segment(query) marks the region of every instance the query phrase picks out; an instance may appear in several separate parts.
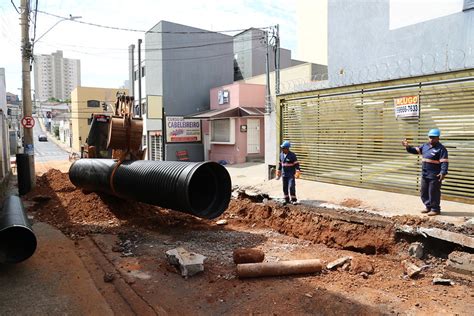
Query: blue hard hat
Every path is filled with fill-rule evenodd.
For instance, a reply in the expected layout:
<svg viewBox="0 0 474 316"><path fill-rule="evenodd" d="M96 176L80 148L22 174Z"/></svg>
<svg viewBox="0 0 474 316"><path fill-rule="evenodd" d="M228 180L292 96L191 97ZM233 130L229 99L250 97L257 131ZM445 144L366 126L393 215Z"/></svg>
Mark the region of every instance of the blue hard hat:
<svg viewBox="0 0 474 316"><path fill-rule="evenodd" d="M440 133L441 134L439 129L435 128L433 129L432 129L428 132L428 136L436 137L440 137Z"/></svg>
<svg viewBox="0 0 474 316"><path fill-rule="evenodd" d="M291 143L290 142L286 140L287 141L285 141L279 146L282 148L289 148L291 147Z"/></svg>

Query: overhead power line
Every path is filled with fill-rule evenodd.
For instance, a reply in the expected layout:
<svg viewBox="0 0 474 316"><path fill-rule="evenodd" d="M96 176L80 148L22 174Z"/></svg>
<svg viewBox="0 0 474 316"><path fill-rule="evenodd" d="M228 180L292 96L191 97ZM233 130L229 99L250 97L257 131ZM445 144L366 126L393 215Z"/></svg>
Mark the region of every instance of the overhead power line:
<svg viewBox="0 0 474 316"><path fill-rule="evenodd" d="M75 20L72 22L103 28L115 30L132 32L147 33L170 34L203 34L224 33L228 33L241 32L249 29L235 29L231 30L209 31L153 31L149 31L137 29L119 27L103 25L95 23L87 22L80 20ZM58 15L39 10L37 12L57 18L62 19L66 19L68 18ZM269 29L273 26L268 26L264 27L259 27L255 29Z"/></svg>
<svg viewBox="0 0 474 316"><path fill-rule="evenodd" d="M11 0L11 2L17 13L20 14L20 12L15 4L13 0Z"/></svg>

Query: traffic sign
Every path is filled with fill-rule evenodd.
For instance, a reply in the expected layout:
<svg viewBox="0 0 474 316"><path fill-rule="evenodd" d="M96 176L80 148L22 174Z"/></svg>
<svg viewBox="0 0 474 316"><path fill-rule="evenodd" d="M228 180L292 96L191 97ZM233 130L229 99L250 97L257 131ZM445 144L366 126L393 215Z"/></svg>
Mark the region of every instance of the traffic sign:
<svg viewBox="0 0 474 316"><path fill-rule="evenodd" d="M34 127L35 123L34 117L26 116L21 121L22 126L29 129Z"/></svg>

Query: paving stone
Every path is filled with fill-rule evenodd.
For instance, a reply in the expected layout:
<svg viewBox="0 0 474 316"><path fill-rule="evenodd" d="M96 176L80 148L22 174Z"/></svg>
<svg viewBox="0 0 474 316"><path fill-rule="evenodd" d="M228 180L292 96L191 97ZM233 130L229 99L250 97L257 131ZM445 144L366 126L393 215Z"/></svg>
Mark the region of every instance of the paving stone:
<svg viewBox="0 0 474 316"><path fill-rule="evenodd" d="M200 254L190 252L185 249L180 247L166 251L166 253L168 260L171 264L179 267L182 276L186 277L194 275L200 272L204 271L204 261L206 257Z"/></svg>

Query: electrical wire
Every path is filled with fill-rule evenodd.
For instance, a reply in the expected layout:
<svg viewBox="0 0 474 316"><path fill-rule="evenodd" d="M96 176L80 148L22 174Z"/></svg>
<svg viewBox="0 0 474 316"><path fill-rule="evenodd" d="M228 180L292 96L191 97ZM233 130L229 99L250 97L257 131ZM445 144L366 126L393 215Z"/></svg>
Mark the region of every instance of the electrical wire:
<svg viewBox="0 0 474 316"><path fill-rule="evenodd" d="M38 0L36 0L35 8L34 13L34 33L33 38L31 42L34 43L36 38L36 32L37 20L38 4Z"/></svg>
<svg viewBox="0 0 474 316"><path fill-rule="evenodd" d="M226 41L207 43L195 45L169 47L159 48L161 47L151 48L146 48L141 50L145 52L156 51L161 51L174 50L194 48L205 47L217 45L234 44L236 43L249 42L256 40L260 40L265 39L260 36L256 36L249 39L235 39ZM42 42L43 46L44 45L56 47L62 47L66 46L100 50L111 50L120 51L125 52L123 51L128 51L128 48L106 48L86 46L74 45L55 43L46 42Z"/></svg>
<svg viewBox="0 0 474 316"><path fill-rule="evenodd" d="M170 34L199 34L222 33L228 33L241 32L249 29L235 29L231 30L211 31L181 31L183 32L175 31L153 31L149 30L149 31L137 29L117 27L113 26L108 26L95 23L87 22L75 19L70 21L86 25L115 30L124 31L144 33ZM37 12L61 19L71 20L69 18L39 10ZM267 26L265 27L259 27L256 29L269 29L274 26Z"/></svg>
<svg viewBox="0 0 474 316"><path fill-rule="evenodd" d="M17 13L20 14L20 12L15 4L13 0L11 0L11 2Z"/></svg>
<svg viewBox="0 0 474 316"><path fill-rule="evenodd" d="M259 49L266 47L262 45L261 46L257 46L253 48L239 51L233 51L232 53L224 54L213 55L197 57L181 58L164 58L158 59L150 58L146 58L141 62L152 61L179 61L198 60L211 59L229 56L233 56L237 53L242 53ZM104 58L120 60L129 60L129 57L113 57L109 55L99 54L76 50L68 50L74 52L81 54L89 55ZM56 46L52 45L52 47L60 47Z"/></svg>

